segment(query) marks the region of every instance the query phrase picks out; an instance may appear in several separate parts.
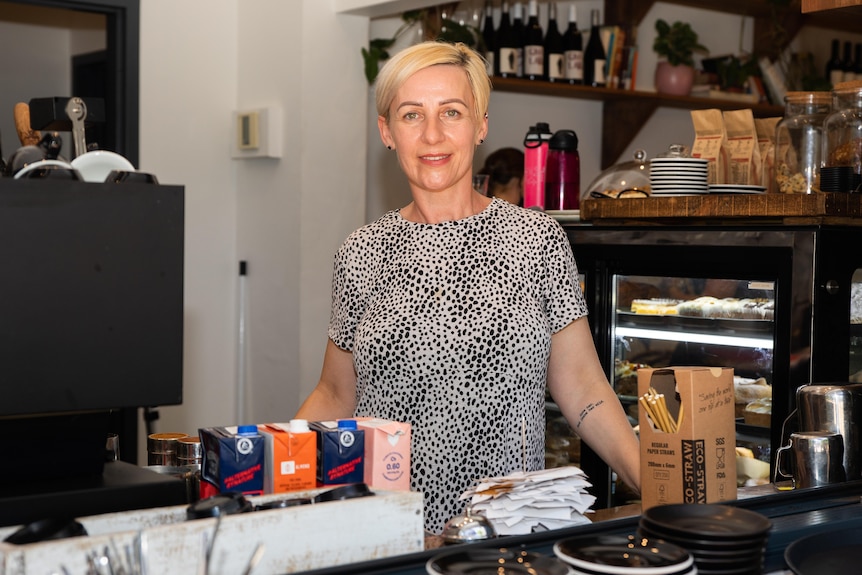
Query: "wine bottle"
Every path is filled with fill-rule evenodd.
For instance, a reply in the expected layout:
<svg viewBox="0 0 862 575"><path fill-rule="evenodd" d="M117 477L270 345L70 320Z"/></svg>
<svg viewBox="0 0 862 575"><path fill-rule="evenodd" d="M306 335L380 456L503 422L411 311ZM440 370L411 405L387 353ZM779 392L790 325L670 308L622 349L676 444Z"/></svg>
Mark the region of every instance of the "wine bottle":
<svg viewBox="0 0 862 575"><path fill-rule="evenodd" d="M503 0L502 5L500 23L497 32L497 43L495 63L497 74L502 77L514 77L517 75L518 65L517 40L510 19L508 0Z"/></svg>
<svg viewBox="0 0 862 575"><path fill-rule="evenodd" d="M556 2L549 2L549 13L547 30L545 35L544 44L544 66L546 79L551 82L560 82L565 80L564 52L562 35L560 34L557 22Z"/></svg>
<svg viewBox="0 0 862 575"><path fill-rule="evenodd" d="M538 7L537 0L529 0L528 7L528 19L525 31L524 58L524 75L527 79L534 80L540 80L544 79L544 55L543 32L538 20Z"/></svg>
<svg viewBox="0 0 862 575"><path fill-rule="evenodd" d="M840 46L840 41L837 39L833 39L831 47L831 56L826 65L826 78L833 86L843 80L843 63L840 58L839 54Z"/></svg>
<svg viewBox="0 0 862 575"><path fill-rule="evenodd" d="M584 76L583 64L584 58L582 34L578 28L577 23L577 6L573 3L569 5L568 18L568 26L563 36L564 55L565 63L565 79L572 84L583 84Z"/></svg>
<svg viewBox="0 0 862 575"><path fill-rule="evenodd" d="M850 81L855 79L854 63L852 57L852 42L846 40L843 45L843 56L842 61L843 67L842 82Z"/></svg>
<svg viewBox="0 0 862 575"><path fill-rule="evenodd" d="M854 49L855 47L854 70L854 79L858 80L862 80L862 43L856 43Z"/></svg>
<svg viewBox="0 0 862 575"><path fill-rule="evenodd" d="M516 2L514 6L514 10L512 26L517 45L517 70L516 77L524 77L524 50L526 31L523 18L523 7L521 2Z"/></svg>
<svg viewBox="0 0 862 575"><path fill-rule="evenodd" d="M486 0L484 10L484 19L482 31L482 36L485 50L484 55L486 62L486 69L489 76L497 75L495 64L496 40L496 34L493 21L493 8L490 0Z"/></svg>
<svg viewBox="0 0 862 575"><path fill-rule="evenodd" d="M592 86L599 87L605 85L605 71L606 57L601 38L600 14L598 9L591 10L591 27L589 39L584 54L584 83Z"/></svg>

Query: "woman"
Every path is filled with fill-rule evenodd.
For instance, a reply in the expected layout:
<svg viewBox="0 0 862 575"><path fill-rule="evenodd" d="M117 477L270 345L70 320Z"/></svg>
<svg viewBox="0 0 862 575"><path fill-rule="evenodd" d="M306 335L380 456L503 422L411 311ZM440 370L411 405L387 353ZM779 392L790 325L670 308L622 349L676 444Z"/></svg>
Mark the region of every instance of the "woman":
<svg viewBox="0 0 862 575"><path fill-rule="evenodd" d="M501 198L513 204L523 206L523 200L524 152L518 149L511 147L497 149L487 157L483 166L477 173L489 175L488 196Z"/></svg>
<svg viewBox="0 0 862 575"><path fill-rule="evenodd" d="M473 152L487 134L490 84L482 58L464 45L426 42L401 51L383 67L377 81L378 125L383 144L395 152L410 185L413 202L352 233L336 253L329 337L319 382L296 416L317 421L368 415L412 424L411 487L425 494L425 525L430 532L439 533L446 521L462 511L461 493L479 478L544 467L544 392L546 384L564 414L583 438L635 489L638 485L638 443L596 357L571 248L562 229L551 217L475 193L472 187Z"/></svg>

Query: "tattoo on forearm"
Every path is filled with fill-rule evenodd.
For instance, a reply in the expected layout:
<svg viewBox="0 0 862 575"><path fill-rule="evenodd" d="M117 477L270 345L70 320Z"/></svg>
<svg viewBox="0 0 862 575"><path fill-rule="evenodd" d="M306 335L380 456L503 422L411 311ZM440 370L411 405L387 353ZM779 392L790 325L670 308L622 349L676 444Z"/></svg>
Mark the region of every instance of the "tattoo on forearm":
<svg viewBox="0 0 862 575"><path fill-rule="evenodd" d="M604 403L604 400L601 400L596 403L591 403L586 406L580 413L578 422L576 428L580 427L584 420L591 411Z"/></svg>

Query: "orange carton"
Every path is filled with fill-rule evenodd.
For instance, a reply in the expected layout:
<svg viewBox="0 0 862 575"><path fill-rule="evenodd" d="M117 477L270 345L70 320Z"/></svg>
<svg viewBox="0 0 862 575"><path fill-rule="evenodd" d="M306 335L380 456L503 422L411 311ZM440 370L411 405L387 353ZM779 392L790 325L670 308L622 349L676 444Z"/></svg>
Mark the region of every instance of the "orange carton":
<svg viewBox="0 0 862 575"><path fill-rule="evenodd" d="M264 438L266 455L265 460L264 493L279 493L316 488L317 454L316 432L310 429L304 420L292 420L289 424L279 423L260 425L259 429Z"/></svg>
<svg viewBox="0 0 862 575"><path fill-rule="evenodd" d="M356 420L359 427L365 431L365 459L364 482L371 487L387 490L410 490L410 459L411 425L407 423L371 418L366 419L360 418Z"/></svg>
<svg viewBox="0 0 862 575"><path fill-rule="evenodd" d="M638 370L639 413L642 509L664 504L683 503L716 503L737 499L735 444L736 437L734 403L733 369L716 367L671 367L662 369L642 368Z"/></svg>

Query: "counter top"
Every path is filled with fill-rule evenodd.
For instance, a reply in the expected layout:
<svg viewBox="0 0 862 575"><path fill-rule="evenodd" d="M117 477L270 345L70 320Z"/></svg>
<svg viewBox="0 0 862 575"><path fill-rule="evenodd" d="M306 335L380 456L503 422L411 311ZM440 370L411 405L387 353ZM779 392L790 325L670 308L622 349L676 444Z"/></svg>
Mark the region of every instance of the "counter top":
<svg viewBox="0 0 862 575"><path fill-rule="evenodd" d="M608 224L653 222L664 225L679 224L690 225L699 221L718 222L724 220L739 223L743 221L754 222L812 224L862 225L862 194L815 193L811 194L718 194L615 199L584 199L580 211L580 219L595 224Z"/></svg>

